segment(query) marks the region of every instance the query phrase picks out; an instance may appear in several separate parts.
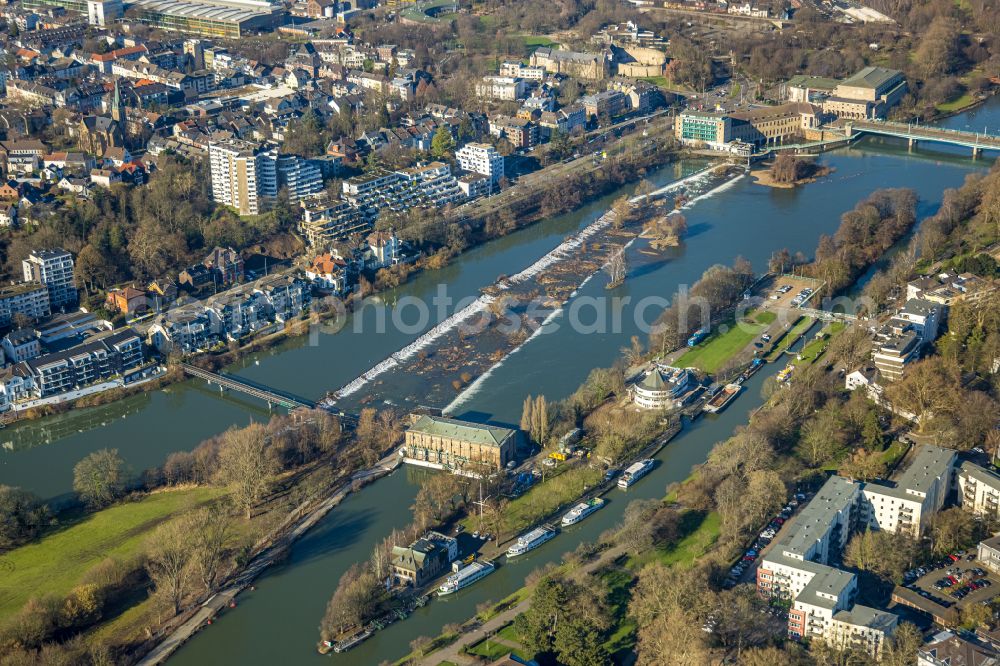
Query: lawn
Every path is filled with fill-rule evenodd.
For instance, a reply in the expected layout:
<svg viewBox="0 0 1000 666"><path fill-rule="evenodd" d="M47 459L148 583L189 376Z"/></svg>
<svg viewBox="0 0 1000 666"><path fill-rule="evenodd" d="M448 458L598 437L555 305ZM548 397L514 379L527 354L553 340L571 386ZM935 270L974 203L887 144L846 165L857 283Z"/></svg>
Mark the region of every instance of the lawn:
<svg viewBox="0 0 1000 666"><path fill-rule="evenodd" d="M846 325L842 322L833 322L823 330L821 336L807 343L799 354L804 362L811 364L816 362L823 354L833 336L840 332Z"/></svg>
<svg viewBox="0 0 1000 666"><path fill-rule="evenodd" d="M795 343L801 335L805 333L814 323L814 319L810 317L801 317L780 340L776 345L768 358L769 362L777 359L783 351Z"/></svg>
<svg viewBox="0 0 1000 666"><path fill-rule="evenodd" d="M774 322L777 318L777 314L775 312L767 310L763 310L756 313L753 318L756 322L763 324L769 325Z"/></svg>
<svg viewBox="0 0 1000 666"><path fill-rule="evenodd" d="M977 100L967 93L955 99L944 103L940 103L935 106L940 112L949 113L961 110L975 103Z"/></svg>
<svg viewBox="0 0 1000 666"><path fill-rule="evenodd" d="M669 87L669 82L666 77L660 76L653 76L651 77L642 77L642 81L643 80L652 84L659 87Z"/></svg>
<svg viewBox="0 0 1000 666"><path fill-rule="evenodd" d="M738 98L740 94L741 90L741 83L737 82L733 84L730 95L731 98Z"/></svg>
<svg viewBox="0 0 1000 666"><path fill-rule="evenodd" d="M467 649L468 654L484 657L491 662L495 661L512 653L519 658L527 661L523 652L487 638L472 646Z"/></svg>
<svg viewBox="0 0 1000 666"><path fill-rule="evenodd" d="M680 531L683 536L674 544L665 548L643 552L641 556L630 556L627 565L629 569L636 571L652 561L658 561L668 566L678 566L682 568L690 568L698 558L707 553L719 538L721 521L717 512L706 513L690 510L683 514Z"/></svg>
<svg viewBox="0 0 1000 666"><path fill-rule="evenodd" d="M714 373L735 355L741 351L754 340L756 336L764 330L766 326L762 324L743 322L739 325L731 328L723 333L718 328L704 341L681 356L677 363L678 367L695 367L707 373Z"/></svg>
<svg viewBox="0 0 1000 666"><path fill-rule="evenodd" d="M38 541L15 549L0 557L0 568L4 573L0 580L0 618L16 613L30 597L48 594L66 595L91 567L107 557L127 558L138 552L148 534L168 517L210 501L222 495L226 491L216 488L194 488L155 493L135 502L114 506L60 527Z"/></svg>
<svg viewBox="0 0 1000 666"><path fill-rule="evenodd" d="M513 536L512 532L518 532L532 525L558 508L580 497L589 488L596 486L604 478L601 471L583 466L579 466L547 479L544 483L538 483L524 494L510 502L504 517L507 533L500 536L506 538ZM462 521L468 531L478 530L478 515L470 515Z"/></svg>
<svg viewBox="0 0 1000 666"><path fill-rule="evenodd" d="M909 445L897 440L891 443L883 452L882 457L882 461L886 464L888 469L892 470L909 448Z"/></svg>
<svg viewBox="0 0 1000 666"><path fill-rule="evenodd" d="M558 45L559 43L544 35L523 35L521 36L526 47L552 47Z"/></svg>

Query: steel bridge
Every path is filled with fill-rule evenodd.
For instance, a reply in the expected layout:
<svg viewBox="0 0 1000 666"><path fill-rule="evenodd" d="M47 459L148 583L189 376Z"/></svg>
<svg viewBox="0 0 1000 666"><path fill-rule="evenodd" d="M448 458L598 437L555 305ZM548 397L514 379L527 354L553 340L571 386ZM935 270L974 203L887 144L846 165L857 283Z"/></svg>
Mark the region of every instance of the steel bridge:
<svg viewBox="0 0 1000 666"><path fill-rule="evenodd" d="M921 141L934 142L970 148L974 158L984 150L1000 151L1000 136L984 132L982 133L948 129L931 126L884 121L855 120L844 123L844 130L847 137L851 138L854 134L863 133L908 139L911 148Z"/></svg>
<svg viewBox="0 0 1000 666"><path fill-rule="evenodd" d="M231 390L243 393L259 399L267 403L270 408L276 405L291 410L299 408L307 408L312 409L316 407L315 402L287 393L278 391L266 386L237 376L213 372L187 363L182 363L181 367L186 374L205 380L209 384L215 384L222 390Z"/></svg>

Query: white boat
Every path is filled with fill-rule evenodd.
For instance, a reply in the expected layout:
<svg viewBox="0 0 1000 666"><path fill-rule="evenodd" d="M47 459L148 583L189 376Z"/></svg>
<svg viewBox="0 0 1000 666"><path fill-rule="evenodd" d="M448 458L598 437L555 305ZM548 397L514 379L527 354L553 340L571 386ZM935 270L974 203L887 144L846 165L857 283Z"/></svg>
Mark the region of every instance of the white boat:
<svg viewBox="0 0 1000 666"><path fill-rule="evenodd" d="M456 592L474 583L495 571L495 565L491 562L484 560L482 561L475 561L461 569L447 578L446 582L439 587L438 595L442 596Z"/></svg>
<svg viewBox="0 0 1000 666"><path fill-rule="evenodd" d="M618 481L618 488L627 489L634 483L647 474L652 469L655 464L654 459L646 459L634 463L625 470Z"/></svg>
<svg viewBox="0 0 1000 666"><path fill-rule="evenodd" d="M548 541L557 535L556 530L546 526L541 526L519 537L518 541L507 550L508 557L518 556L528 552Z"/></svg>
<svg viewBox="0 0 1000 666"><path fill-rule="evenodd" d="M596 496L586 502L582 502L577 505L562 517L561 523L564 527L576 524L594 512L603 507L605 500Z"/></svg>

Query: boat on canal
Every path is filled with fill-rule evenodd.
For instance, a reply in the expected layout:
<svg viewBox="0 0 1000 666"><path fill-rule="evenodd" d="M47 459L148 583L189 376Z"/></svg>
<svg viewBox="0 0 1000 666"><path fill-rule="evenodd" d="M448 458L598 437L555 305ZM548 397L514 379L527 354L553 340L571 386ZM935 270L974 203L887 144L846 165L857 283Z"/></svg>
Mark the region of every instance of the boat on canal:
<svg viewBox="0 0 1000 666"><path fill-rule="evenodd" d="M443 596L454 593L471 585L492 573L495 571L495 565L489 561L483 560L472 562L447 578L446 582L439 587L438 592L438 596Z"/></svg>
<svg viewBox="0 0 1000 666"><path fill-rule="evenodd" d="M713 395L704 405L703 410L708 413L717 413L723 410L731 402L735 399L742 389L742 386L738 384L728 384Z"/></svg>
<svg viewBox="0 0 1000 666"><path fill-rule="evenodd" d="M561 522L562 526L569 526L577 523L604 506L605 500L599 497L595 497L585 502L581 502L563 516Z"/></svg>
<svg viewBox="0 0 1000 666"><path fill-rule="evenodd" d="M507 550L507 556L512 557L524 554L540 546L557 535L557 531L554 528L544 525L530 531L518 538L517 542Z"/></svg>
<svg viewBox="0 0 1000 666"><path fill-rule="evenodd" d="M618 480L618 487L622 489L627 489L653 469L655 462L653 459L644 459L629 466Z"/></svg>

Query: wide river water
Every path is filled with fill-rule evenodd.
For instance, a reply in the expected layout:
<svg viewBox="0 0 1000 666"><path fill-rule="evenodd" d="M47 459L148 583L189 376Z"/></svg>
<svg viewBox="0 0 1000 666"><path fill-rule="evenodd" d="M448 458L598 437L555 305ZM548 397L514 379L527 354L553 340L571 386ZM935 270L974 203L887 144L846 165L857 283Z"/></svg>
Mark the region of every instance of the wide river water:
<svg viewBox="0 0 1000 666"><path fill-rule="evenodd" d="M637 252L641 244L632 247L628 281L619 289L607 292L603 274L588 282L575 298L628 297L615 327L609 312L607 330L576 330L567 323L574 300L536 336L451 404L455 415L516 424L525 394L544 394L552 401L574 391L593 367L610 365L637 330L634 305L645 297L669 298L681 285L693 283L708 266L744 256L762 271L775 248L812 253L821 234L835 231L841 214L877 188L911 187L920 195L919 214L923 218L937 209L944 189L959 186L968 174L989 167L990 159L971 160L965 151L927 144L912 152L902 142L868 138L850 148L828 153L819 158L835 172L818 182L792 190L765 189L745 177L686 208L689 233L682 247L655 259ZM237 663L246 664L304 663L321 659L315 652L319 620L340 576L353 563L367 557L376 542L405 523L423 471L403 469L350 497L294 546L287 563L270 570L233 610L182 648L170 661L179 664ZM24 487L51 499L70 492L73 465L91 451L114 446L136 471L161 464L170 452L187 449L230 426L268 418L266 406L233 394L220 395L200 382L191 381L100 408L81 410L0 431L0 483ZM613 193L571 214L553 218L464 254L445 270L422 275L363 310L361 332L350 320L342 331L295 339L228 369L273 387L316 399L343 385L419 336L422 330L373 332L377 313L407 295L429 300L443 283L454 300L475 296L500 275L520 271L556 247L566 236L595 221L619 193ZM627 500L662 496L668 483L681 480L760 403L760 383L780 367L775 363L753 378L744 394L724 413L691 424L659 454L660 466L626 495L615 490L607 507L516 563L506 565L472 588L433 603L344 655L324 657L343 664L374 664L402 656L413 638L438 634L444 624L467 619L480 601L500 599L521 585L527 573L618 523ZM979 131L1000 126L1000 97L982 108L944 121L943 126ZM660 169L648 179L658 186L673 182L706 167L703 160L686 160ZM366 386L367 393L390 402L401 393L392 380ZM587 308L578 319L592 324L594 312Z"/></svg>

